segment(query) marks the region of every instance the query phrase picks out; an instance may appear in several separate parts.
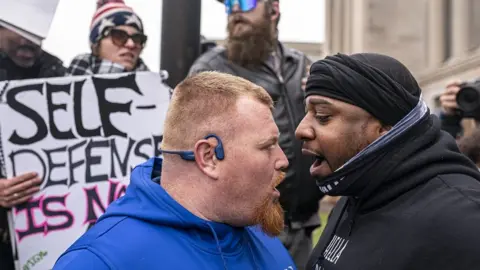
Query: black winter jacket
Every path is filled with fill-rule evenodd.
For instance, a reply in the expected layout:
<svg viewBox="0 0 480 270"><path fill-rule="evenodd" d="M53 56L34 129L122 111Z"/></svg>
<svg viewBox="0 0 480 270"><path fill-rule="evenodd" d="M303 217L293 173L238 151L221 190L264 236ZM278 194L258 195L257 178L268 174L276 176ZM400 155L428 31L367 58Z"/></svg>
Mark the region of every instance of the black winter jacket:
<svg viewBox="0 0 480 270"><path fill-rule="evenodd" d="M271 96L275 104L274 118L280 131L280 138L279 143L286 155L290 164L285 181L279 187L281 195L280 201L286 213L287 222L304 222L317 213L319 201L323 195L319 190L309 172L309 168L313 162L312 157L303 156L301 152L302 143L294 137L296 128L305 115L304 98L304 93L301 88L301 81L306 75L306 67L311 63L303 53L285 47L279 43L283 53L281 77L269 65L265 64L255 69L246 69L229 61L226 56L226 51L224 47L218 46L203 54L191 67L190 74L214 70L242 77L264 88Z"/></svg>
<svg viewBox="0 0 480 270"><path fill-rule="evenodd" d="M66 69L63 65L61 60L54 56L45 52L43 52L39 59L33 66L29 68L25 68L19 67L4 53L0 51L0 81L11 80L35 79L37 78L60 77L64 76L66 72Z"/></svg>
<svg viewBox="0 0 480 270"><path fill-rule="evenodd" d="M480 235L477 231L480 223L480 174L474 164L466 157L460 153L453 138L445 132L440 130L440 122L436 116L429 116L405 135L402 141L397 141L390 153L354 184L359 191L352 196L342 198L334 209L326 228L310 259L308 270L422 270L429 269L444 270L471 270L480 268ZM359 195L361 189L373 186L373 191L366 196Z"/></svg>

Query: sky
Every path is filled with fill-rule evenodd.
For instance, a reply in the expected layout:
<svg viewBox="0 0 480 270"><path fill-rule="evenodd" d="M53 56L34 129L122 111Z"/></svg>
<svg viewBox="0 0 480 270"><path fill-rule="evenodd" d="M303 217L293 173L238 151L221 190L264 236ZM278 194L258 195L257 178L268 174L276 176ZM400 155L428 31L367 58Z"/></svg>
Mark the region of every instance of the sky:
<svg viewBox="0 0 480 270"><path fill-rule="evenodd" d="M68 66L73 58L78 54L90 52L88 39L90 22L95 9L95 0L60 0L47 37L43 42L43 49L55 55L64 61L64 65ZM281 0L280 4L281 20L279 26L279 40L284 41L307 42L323 42L325 33L324 21L325 15L324 0ZM158 71L160 64L160 56L162 0L125 0L126 4L133 8L143 21L148 39L147 45L143 52L142 57L152 71ZM224 6L215 0L190 0L194 1L202 1L201 32L207 39L224 39L226 35L226 16Z"/></svg>

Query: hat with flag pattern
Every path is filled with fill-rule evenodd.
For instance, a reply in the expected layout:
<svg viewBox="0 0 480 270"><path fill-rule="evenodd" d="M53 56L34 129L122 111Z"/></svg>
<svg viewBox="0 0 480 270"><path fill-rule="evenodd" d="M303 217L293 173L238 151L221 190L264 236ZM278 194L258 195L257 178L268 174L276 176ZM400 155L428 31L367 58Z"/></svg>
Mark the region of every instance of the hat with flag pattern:
<svg viewBox="0 0 480 270"><path fill-rule="evenodd" d="M95 44L102 38L102 34L106 29L122 25L128 25L134 27L139 31L143 33L143 24L139 16L134 12L132 8L128 6L121 0L99 0L97 3L97 9L92 19L90 29L90 35L89 39L91 45Z"/></svg>

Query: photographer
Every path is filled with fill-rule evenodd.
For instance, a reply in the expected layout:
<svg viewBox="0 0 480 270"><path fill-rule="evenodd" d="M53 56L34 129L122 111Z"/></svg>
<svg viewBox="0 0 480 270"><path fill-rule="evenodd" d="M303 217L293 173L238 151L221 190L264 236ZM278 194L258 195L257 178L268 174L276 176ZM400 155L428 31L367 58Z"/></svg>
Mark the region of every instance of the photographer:
<svg viewBox="0 0 480 270"><path fill-rule="evenodd" d="M455 138L458 139L466 134L471 129L472 131L480 120L480 82L479 80L472 82L464 82L457 80L448 84L445 91L440 97L440 102L442 110L440 114L442 129L450 134ZM467 119L471 119L470 123L468 123ZM462 122L466 125L462 127Z"/></svg>
<svg viewBox="0 0 480 270"><path fill-rule="evenodd" d="M463 138L459 139L457 143L460 151L465 155L473 162L474 162L479 169L480 171L480 128L476 128L470 135L462 137Z"/></svg>

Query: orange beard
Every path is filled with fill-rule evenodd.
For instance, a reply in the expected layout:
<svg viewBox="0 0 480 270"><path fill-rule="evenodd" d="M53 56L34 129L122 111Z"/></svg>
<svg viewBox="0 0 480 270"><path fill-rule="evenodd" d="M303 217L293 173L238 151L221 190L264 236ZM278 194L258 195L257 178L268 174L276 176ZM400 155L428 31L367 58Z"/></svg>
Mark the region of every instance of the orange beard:
<svg viewBox="0 0 480 270"><path fill-rule="evenodd" d="M254 216L254 224L259 224L261 227L263 232L270 236L277 236L283 231L284 227L284 213L282 208L278 200L274 201L269 195L255 211ZM282 182L285 176L285 172L281 172L277 178L272 188L272 189Z"/></svg>

